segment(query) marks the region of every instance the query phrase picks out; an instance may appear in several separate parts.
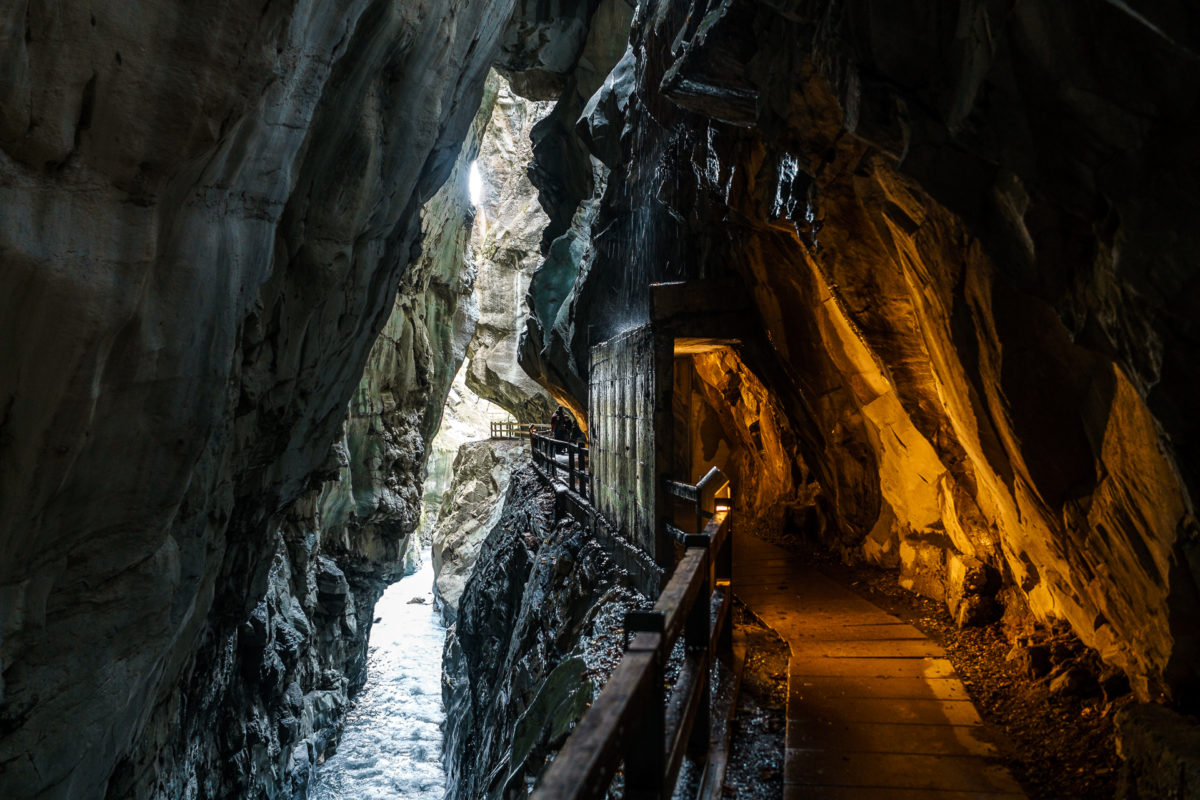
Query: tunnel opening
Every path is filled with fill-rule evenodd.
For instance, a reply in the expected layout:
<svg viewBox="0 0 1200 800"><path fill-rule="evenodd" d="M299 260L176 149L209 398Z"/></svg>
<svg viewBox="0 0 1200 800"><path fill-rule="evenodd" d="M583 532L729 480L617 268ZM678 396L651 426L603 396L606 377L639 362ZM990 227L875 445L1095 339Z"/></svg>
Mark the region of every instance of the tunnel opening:
<svg viewBox="0 0 1200 800"><path fill-rule="evenodd" d="M824 525L821 516L821 488L798 455L794 430L776 397L739 356L739 341L683 337L674 339L672 373L672 474L689 483L696 483L714 466L728 477L732 485L726 497L734 494L741 524L762 538L824 544Z"/></svg>

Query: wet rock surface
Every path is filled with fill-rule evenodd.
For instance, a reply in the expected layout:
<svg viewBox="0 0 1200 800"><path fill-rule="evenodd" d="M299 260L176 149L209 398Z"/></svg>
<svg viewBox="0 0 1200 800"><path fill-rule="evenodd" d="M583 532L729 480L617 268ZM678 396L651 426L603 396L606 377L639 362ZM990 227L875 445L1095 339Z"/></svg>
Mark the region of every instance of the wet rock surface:
<svg viewBox="0 0 1200 800"><path fill-rule="evenodd" d="M301 790L359 677L374 597L402 568L428 442L462 347L461 279L441 269L412 273L426 207L430 252L458 253L462 202L427 203L452 170L495 53L522 93L560 101L535 127L532 176L547 218L519 361L585 424L589 347L648 319L650 281L722 279L744 287L751 309L738 352L787 421L797 458L752 490L759 505L795 508L768 521L852 558L864 555L897 570L904 587L954 608L953 636L984 641L996 616L1045 631L1013 659L1066 702L1119 693L1123 675L1136 697L1200 709L1200 531L1193 510L1200 473L1196 320L1198 49L1196 11L1177 1L1039 4L729 0L701 8L682 0L482 3L463 0L293 2L195 11L176 2L12 7L0 15L0 337L12 346L0 364L0 794L22 798L277 795ZM571 531L526 517L520 535L482 548L495 594L464 597L472 615L458 649L497 658L451 681L465 714L496 713L498 726L467 747L465 727L454 732L468 790L487 793L524 782L579 696L519 684L517 664L552 687L574 682L573 639L528 609L559 603L561 625L591 615L607 573ZM726 370L707 375L713 398L732 388ZM554 584L543 557L584 588ZM483 607L496 611L498 639L484 636ZM1064 655L1063 625L1083 646ZM1091 651L1116 672L1085 665Z"/></svg>
<svg viewBox="0 0 1200 800"><path fill-rule="evenodd" d="M453 463L451 484L444 495L432 531L432 556L436 577L437 598L447 625L452 623L457 615L460 599L472 574L480 551L503 511L513 470L528 466L529 447L525 442L496 440L464 443L459 449Z"/></svg>
<svg viewBox="0 0 1200 800"><path fill-rule="evenodd" d="M236 632L234 658L215 678L199 670L177 689L168 710L152 721L147 737L119 766L108 791L113 796L138 795L151 779L175 792L194 784L200 796L261 791L267 796L304 794L316 766L336 747L350 699L366 682L367 646L376 602L386 586L413 569L421 476L449 382L464 356L474 318L470 313L471 273L466 268L466 242L472 216L465 193L467 166L476 151L488 110L485 105L448 180L422 210L425 249L405 273L390 316L368 356L364 373L349 403L341 437L308 493L288 508L280 526L266 594ZM217 658L207 648L229 645L229 639L203 643L196 658Z"/></svg>
<svg viewBox="0 0 1200 800"><path fill-rule="evenodd" d="M452 271L417 267L423 208L451 173L475 111L508 4L340 0L198 10L174 3L5 8L0 19L0 331L9 346L0 369L0 542L0 606L0 795L13 798L282 796L298 792L337 728L348 693L360 682L372 604L385 583L401 573L426 449L449 377L462 286ZM459 202L428 212L449 230ZM430 252L460 247L430 236Z"/></svg>
<svg viewBox="0 0 1200 800"><path fill-rule="evenodd" d="M1067 623L1079 639L1129 676L1136 695L1194 706L1200 658L1195 425L1184 412L1195 393L1195 371L1185 366L1197 350L1193 238L1197 165L1182 134L1196 122L1195 15L1170 2L1039 8L960 2L891 4L723 2L697 13L690 3L663 0L639 5L626 53L591 99L583 125L538 142L532 173L551 221L545 262L531 283L534 305L521 363L582 412L589 347L649 318L648 282L726 278L744 287L753 310L739 331L740 356L779 403L795 433L796 467L819 492L798 498L793 481L777 483L779 506L811 499L811 525L802 509L790 516L836 551L867 555L899 570L907 588L951 605L964 625L1023 613L1043 624ZM956 565L970 562L999 576L1000 588L965 592Z"/></svg>
<svg viewBox="0 0 1200 800"><path fill-rule="evenodd" d="M571 519L554 520L554 496L527 466L513 474L501 516L484 543L460 602L457 620L448 633L444 663L443 692L447 709L446 750L452 798L476 799L521 796L565 738L619 659L622 614L645 599L623 586L622 577L602 548Z"/></svg>

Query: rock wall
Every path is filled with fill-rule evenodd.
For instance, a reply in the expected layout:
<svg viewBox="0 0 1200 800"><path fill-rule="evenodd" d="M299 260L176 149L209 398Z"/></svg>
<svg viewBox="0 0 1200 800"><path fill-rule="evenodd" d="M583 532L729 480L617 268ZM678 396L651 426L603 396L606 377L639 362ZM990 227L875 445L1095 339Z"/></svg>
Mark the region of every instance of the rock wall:
<svg viewBox="0 0 1200 800"><path fill-rule="evenodd" d="M436 578L435 590L445 623L448 627L456 620L461 597L471 576L481 548L485 540L496 525L503 510L512 473L529 462L529 447L526 442L496 440L467 442L459 448L453 462L452 479L442 498L432 530L432 556Z"/></svg>
<svg viewBox="0 0 1200 800"><path fill-rule="evenodd" d="M822 543L825 533L823 512L814 498L821 489L797 454L797 441L788 418L774 396L731 348L721 348L689 358L692 375L687 387L693 412L689 420L692 428L685 440L689 443L691 472L686 481L696 484L712 465L720 468L737 488L739 524L764 536L786 535Z"/></svg>
<svg viewBox="0 0 1200 800"><path fill-rule="evenodd" d="M502 407L519 421L547 423L555 406L543 388L532 380L518 364L518 342L525 325L525 302L531 276L541 263L540 240L547 221L526 172L533 158L531 132L551 110L551 103L529 101L513 94L502 77L499 96L476 163L484 189L471 241L471 253L477 273L475 295L481 312L470 347L466 384L472 391Z"/></svg>
<svg viewBox="0 0 1200 800"><path fill-rule="evenodd" d="M580 424L586 427L587 347L607 337L594 336L588 325L599 324L602 332L614 330L602 314L577 313L574 307L579 297L577 276L587 276L593 258L592 231L599 212L598 197L604 194L608 168L592 156L577 124L590 97L605 84L607 74L623 63L634 6L626 0L594 1L586 35L570 59L542 57L539 62L554 65L555 84L562 87L553 111L532 131L535 159L528 169L549 220L542 234L543 263L532 278L529 291L530 313L520 343L520 365L553 395L556 401L569 407ZM514 23L546 32L536 39L546 53L558 56L560 47L550 32L571 19L558 16L554 7L529 6L525 15L514 15ZM624 294L614 304L613 320L628 321L628 307L622 308L621 302L632 298ZM625 273L632 264L620 266L619 273Z"/></svg>
<svg viewBox="0 0 1200 800"><path fill-rule="evenodd" d="M1188 137L1200 108L1195 11L1175 2L1031 4L976 2L717 2L700 9L680 0L659 0L639 5L626 53L587 104L573 143L604 164L606 181L592 180L594 165L571 148L539 149L533 170L556 237L577 221L571 258L547 261L533 279L534 311L522 356L538 379L586 403L577 385L590 344L646 317L645 286L651 280L733 277L748 287L760 335L747 335L742 354L786 414L796 434L796 457L811 471L837 547L898 562L906 586L955 602L954 576L990 568L1008 588L1009 614L1066 623L1107 661L1128 671L1142 699L1168 695L1187 706L1200 702L1200 535L1192 507L1200 461L1189 407L1195 394L1196 310L1194 192L1200 169Z"/></svg>
<svg viewBox="0 0 1200 800"><path fill-rule="evenodd" d="M423 544L431 544L433 540L433 529L438 519L443 497L451 488L455 478L454 463L460 447L470 442L489 438L491 420L502 415L502 410L477 395L466 386L465 377L470 363L464 363L455 377L444 405L441 425L431 444L422 496L422 516L419 530Z"/></svg>
<svg viewBox="0 0 1200 800"><path fill-rule="evenodd" d="M645 599L624 587L624 577L597 542L571 519L555 520L553 494L542 485L530 466L513 473L499 520L487 535L460 603L456 622L447 633L442 691L447 709L446 748L451 800L495 800L523 795L545 766L547 757L558 749L616 663L620 653L620 626L623 612Z"/></svg>
<svg viewBox="0 0 1200 800"><path fill-rule="evenodd" d="M0 12L0 334L8 345L0 369L0 766L0 795L15 798L276 796L298 790L333 733L347 692L361 677L362 654L374 596L399 569L423 461L462 338L456 307L465 285L441 267L406 272L420 248L421 210L449 175L478 104L494 48L511 6L461 0L296 2L198 8L174 2L23 5ZM460 249L464 236L448 232L430 252ZM458 199L442 210L460 215Z"/></svg>

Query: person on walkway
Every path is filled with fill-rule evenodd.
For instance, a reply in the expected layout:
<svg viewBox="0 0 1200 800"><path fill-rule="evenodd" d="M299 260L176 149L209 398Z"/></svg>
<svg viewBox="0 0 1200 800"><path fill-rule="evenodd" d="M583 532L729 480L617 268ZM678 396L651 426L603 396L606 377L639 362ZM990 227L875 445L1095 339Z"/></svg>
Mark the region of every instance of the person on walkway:
<svg viewBox="0 0 1200 800"><path fill-rule="evenodd" d="M558 442L565 442L569 433L570 417L563 407L559 405L551 418L551 437ZM565 452L564 448L557 443L554 448L556 453L560 453Z"/></svg>

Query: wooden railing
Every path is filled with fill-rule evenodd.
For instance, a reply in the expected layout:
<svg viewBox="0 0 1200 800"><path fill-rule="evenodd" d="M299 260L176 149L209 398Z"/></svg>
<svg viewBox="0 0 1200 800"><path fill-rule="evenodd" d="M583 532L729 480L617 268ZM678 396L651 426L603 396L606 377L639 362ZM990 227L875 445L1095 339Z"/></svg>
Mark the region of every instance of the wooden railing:
<svg viewBox="0 0 1200 800"><path fill-rule="evenodd" d="M538 432L531 435L531 447L533 460L552 481L562 480L570 490L591 503L592 497L589 450L588 446L555 439L549 434ZM558 460L558 455L565 455L565 464Z"/></svg>
<svg viewBox="0 0 1200 800"><path fill-rule="evenodd" d="M625 619L626 647L619 665L545 773L533 796L534 800L598 800L605 797L619 765L623 762L626 800L664 800L672 795L685 752L702 761L708 753L712 721L711 668L718 653L731 650L731 512L714 508L701 534L683 534L684 553L652 611L628 613ZM682 634L685 646L684 659L668 699L666 695L664 671L668 657ZM702 490L693 496L700 500L706 495Z"/></svg>
<svg viewBox="0 0 1200 800"><path fill-rule="evenodd" d="M512 421L490 421L490 438L497 439L516 439L529 437L532 428L541 431L548 430L548 426Z"/></svg>
<svg viewBox="0 0 1200 800"><path fill-rule="evenodd" d="M694 507L695 511L694 531L703 531L718 508L723 505L728 507L728 499L718 497L718 493L722 492L729 484L728 480L718 467L713 466L696 485L691 485L669 480L665 482L667 492L674 498ZM668 522L666 526L668 534L678 541L682 541L690 533Z"/></svg>

